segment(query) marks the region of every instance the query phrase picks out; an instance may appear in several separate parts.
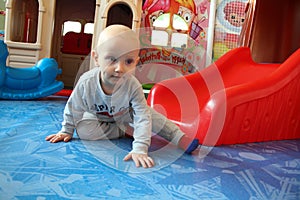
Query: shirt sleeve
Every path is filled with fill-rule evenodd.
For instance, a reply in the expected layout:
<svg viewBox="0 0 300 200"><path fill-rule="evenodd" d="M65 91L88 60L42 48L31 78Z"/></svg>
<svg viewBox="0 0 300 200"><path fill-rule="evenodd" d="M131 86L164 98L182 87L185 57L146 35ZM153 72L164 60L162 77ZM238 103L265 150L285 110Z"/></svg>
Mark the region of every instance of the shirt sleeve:
<svg viewBox="0 0 300 200"><path fill-rule="evenodd" d="M74 89L66 104L63 115L63 120L62 125L61 132L69 134L73 136L74 130L77 123L83 117L83 113L84 113L86 109L85 102L83 96L84 92L83 88L81 84L77 84L77 85Z"/></svg>
<svg viewBox="0 0 300 200"><path fill-rule="evenodd" d="M133 94L131 102L133 110L133 118L134 132L133 134L134 140L132 144L132 151L130 152L136 153L140 153L147 154L151 141L152 129L152 125L151 114L148 106L141 86L135 90Z"/></svg>

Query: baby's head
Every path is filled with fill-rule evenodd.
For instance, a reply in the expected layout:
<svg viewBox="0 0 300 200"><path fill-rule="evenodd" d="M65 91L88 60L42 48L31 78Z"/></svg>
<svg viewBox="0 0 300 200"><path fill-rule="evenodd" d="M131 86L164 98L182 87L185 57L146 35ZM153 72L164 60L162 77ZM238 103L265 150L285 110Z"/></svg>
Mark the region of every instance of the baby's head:
<svg viewBox="0 0 300 200"><path fill-rule="evenodd" d="M138 53L140 49L140 45L138 36L136 32L126 26L122 25L119 25L115 24L117 25L112 25L107 27L101 32L99 37L98 39L97 46L94 51L96 54L96 62L98 58L98 64L100 67L102 63L103 64L100 59L104 54L113 53L116 59L117 58L126 54L134 52Z"/></svg>
<svg viewBox="0 0 300 200"><path fill-rule="evenodd" d="M102 31L99 37L98 44L95 50L92 51L92 57L94 58L96 65L100 67L101 76L101 85L104 91L108 94L110 94L116 83L120 81L124 74L133 72L139 60L139 39L137 35L134 31L127 27L122 25L111 25Z"/></svg>
<svg viewBox="0 0 300 200"><path fill-rule="evenodd" d="M99 46L108 41L113 40L118 40L116 39L124 40L125 43L132 43L132 45L132 47L140 48L139 47L139 41L137 33L133 31L133 30L126 26L118 24L114 24L116 25L112 25L105 28L100 34L98 42L98 46ZM133 45L137 45L135 46L133 46Z"/></svg>

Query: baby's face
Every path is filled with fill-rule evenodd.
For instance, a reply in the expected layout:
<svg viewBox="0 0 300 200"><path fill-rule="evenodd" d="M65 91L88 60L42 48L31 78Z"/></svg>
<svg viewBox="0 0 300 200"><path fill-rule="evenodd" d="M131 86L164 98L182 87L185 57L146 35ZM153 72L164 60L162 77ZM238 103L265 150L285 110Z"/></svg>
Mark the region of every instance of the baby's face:
<svg viewBox="0 0 300 200"><path fill-rule="evenodd" d="M101 69L101 84L106 86L113 87L125 74L133 72L139 60L139 50L127 42L129 41L120 41L123 39L118 38L114 38L114 39L102 45L98 50L98 56L97 60L98 64Z"/></svg>
<svg viewBox="0 0 300 200"><path fill-rule="evenodd" d="M101 69L102 75L102 79L111 80L113 84L114 82L119 80L122 76L128 73L132 73L135 69L137 63L139 59L137 50L132 52L129 52L125 54L120 56L114 52L110 52L104 53L100 56L99 57L99 63L102 70Z"/></svg>
<svg viewBox="0 0 300 200"><path fill-rule="evenodd" d="M127 27L119 25L111 26L103 30L99 37L98 46L96 47L96 51L92 51L92 55L95 59L96 65L100 67L101 75L101 85L104 90L105 88L107 93L112 93L113 89L118 81L121 85L121 78L126 74L133 72L139 60L139 40L137 34Z"/></svg>

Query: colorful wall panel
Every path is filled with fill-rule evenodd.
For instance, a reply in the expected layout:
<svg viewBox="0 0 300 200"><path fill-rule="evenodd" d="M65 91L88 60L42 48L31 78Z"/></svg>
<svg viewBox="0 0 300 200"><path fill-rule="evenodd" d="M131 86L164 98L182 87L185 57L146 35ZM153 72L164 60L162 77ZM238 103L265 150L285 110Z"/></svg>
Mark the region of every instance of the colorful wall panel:
<svg viewBox="0 0 300 200"><path fill-rule="evenodd" d="M213 59L215 60L231 49L238 47L238 43L242 27L244 23L248 6L248 0L218 0L217 3L216 16L216 20L214 32Z"/></svg>
<svg viewBox="0 0 300 200"><path fill-rule="evenodd" d="M140 38L143 50L141 52L141 64L143 65L143 69L138 72L142 73L138 76L143 78L142 82L157 82L166 79L189 74L202 69L206 66L207 58L207 40L209 19L210 1L208 0L197 1L191 0L146 0L142 7L143 13L140 34ZM144 67L149 64L152 67Z"/></svg>

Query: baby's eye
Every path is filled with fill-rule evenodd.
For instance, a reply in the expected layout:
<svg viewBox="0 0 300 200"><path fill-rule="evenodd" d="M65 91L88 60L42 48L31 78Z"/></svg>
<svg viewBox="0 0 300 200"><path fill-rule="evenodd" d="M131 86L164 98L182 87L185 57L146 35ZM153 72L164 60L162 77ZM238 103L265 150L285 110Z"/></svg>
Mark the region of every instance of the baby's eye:
<svg viewBox="0 0 300 200"><path fill-rule="evenodd" d="M117 60L115 57L109 56L105 58L106 60L112 63L115 63Z"/></svg>
<svg viewBox="0 0 300 200"><path fill-rule="evenodd" d="M117 60L116 58L112 57L110 59L111 62L115 63Z"/></svg>
<svg viewBox="0 0 300 200"><path fill-rule="evenodd" d="M126 65L132 65L130 64L134 63L134 59L129 58L131 59L126 59L125 61Z"/></svg>

